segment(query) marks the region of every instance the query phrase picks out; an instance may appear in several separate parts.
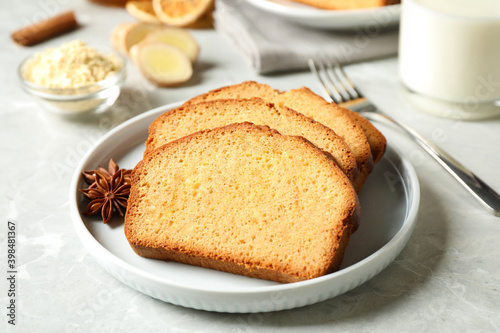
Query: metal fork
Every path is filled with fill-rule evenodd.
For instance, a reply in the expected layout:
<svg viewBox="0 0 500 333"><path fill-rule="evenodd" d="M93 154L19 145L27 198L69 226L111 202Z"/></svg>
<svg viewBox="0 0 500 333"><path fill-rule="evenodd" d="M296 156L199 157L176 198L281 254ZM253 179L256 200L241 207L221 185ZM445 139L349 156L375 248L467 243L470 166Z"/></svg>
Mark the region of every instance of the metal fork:
<svg viewBox="0 0 500 333"><path fill-rule="evenodd" d="M500 217L500 195L491 188L463 165L432 142L421 135L411 128L397 121L378 110L376 106L366 99L362 95L357 88L345 73L341 65L335 61L331 62L327 61L316 61L318 65L310 58L308 63L311 71L316 77L320 83L320 87L329 98L334 102L338 104L356 100L360 102L349 106L350 109L359 113L366 118L370 120L388 122L395 125L401 129L427 152L457 180L493 215Z"/></svg>

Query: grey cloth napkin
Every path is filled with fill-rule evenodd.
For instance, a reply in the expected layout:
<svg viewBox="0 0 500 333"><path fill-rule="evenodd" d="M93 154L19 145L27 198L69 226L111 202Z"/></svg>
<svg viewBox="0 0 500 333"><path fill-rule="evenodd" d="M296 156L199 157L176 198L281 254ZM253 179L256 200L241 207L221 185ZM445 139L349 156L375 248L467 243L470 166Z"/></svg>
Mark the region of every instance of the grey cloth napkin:
<svg viewBox="0 0 500 333"><path fill-rule="evenodd" d="M398 45L398 28L386 28L377 25L375 19L364 26L343 30L324 30L305 27L274 14L263 11L242 0L216 0L216 9L214 13L215 27L219 32L228 37L255 71L260 74L266 74L278 72L304 70L308 68L307 62L308 58L319 59L335 57L339 63L344 64L397 55Z"/></svg>

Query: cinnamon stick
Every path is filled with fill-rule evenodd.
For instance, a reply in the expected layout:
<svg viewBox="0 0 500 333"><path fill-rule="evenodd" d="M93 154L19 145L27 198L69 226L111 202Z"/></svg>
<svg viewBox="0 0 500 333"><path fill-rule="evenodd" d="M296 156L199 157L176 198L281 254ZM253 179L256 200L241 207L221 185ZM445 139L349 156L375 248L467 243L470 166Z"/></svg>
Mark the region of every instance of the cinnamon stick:
<svg viewBox="0 0 500 333"><path fill-rule="evenodd" d="M69 11L23 28L12 33L11 38L17 43L23 46L31 46L54 37L68 32L74 30L79 26L77 22L73 11Z"/></svg>

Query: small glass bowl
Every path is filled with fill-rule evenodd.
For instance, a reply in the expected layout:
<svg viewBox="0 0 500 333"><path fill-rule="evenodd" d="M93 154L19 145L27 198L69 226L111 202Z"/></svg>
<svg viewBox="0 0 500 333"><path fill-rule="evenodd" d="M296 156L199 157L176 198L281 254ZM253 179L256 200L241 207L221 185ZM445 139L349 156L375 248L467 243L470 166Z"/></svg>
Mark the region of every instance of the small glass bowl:
<svg viewBox="0 0 500 333"><path fill-rule="evenodd" d="M26 92L35 97L43 108L54 113L68 115L74 115L93 112L94 113L100 113L112 106L120 95L121 87L126 77L126 59L121 55L113 51L108 51L108 55L110 52L122 62L121 68L117 74L100 81L93 84L76 88L49 88L35 84L26 80L23 76L23 71L26 64L33 56L33 54L21 62L18 72L22 87Z"/></svg>

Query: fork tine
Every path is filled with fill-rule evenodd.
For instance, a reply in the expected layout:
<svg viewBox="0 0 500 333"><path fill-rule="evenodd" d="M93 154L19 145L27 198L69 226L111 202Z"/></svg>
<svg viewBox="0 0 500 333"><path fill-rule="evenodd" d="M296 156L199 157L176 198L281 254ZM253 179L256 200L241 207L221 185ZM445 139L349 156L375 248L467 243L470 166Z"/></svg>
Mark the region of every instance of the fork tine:
<svg viewBox="0 0 500 333"><path fill-rule="evenodd" d="M363 97L362 95L354 84L346 74L343 69L343 67L339 64L337 60L335 58L334 63L334 68L337 74L337 75L342 82L343 86L345 87L349 94L351 99L355 99Z"/></svg>
<svg viewBox="0 0 500 333"><path fill-rule="evenodd" d="M330 83L337 91L342 97L343 101L345 102L353 98L351 96L343 82L342 78L337 74L335 69L331 62L327 60L325 61L326 65L325 75L329 78L330 82Z"/></svg>
<svg viewBox="0 0 500 333"><path fill-rule="evenodd" d="M333 85L334 90L330 89L325 80L320 73L313 59L309 59L308 64L312 73L316 76L317 79L320 84L320 86L326 95L333 101L338 104L343 102L343 98L342 97ZM326 72L326 71L322 62L319 62L319 66L322 72Z"/></svg>
<svg viewBox="0 0 500 333"><path fill-rule="evenodd" d="M335 103L342 103L349 99L348 95L343 94L341 85L335 77L335 73L333 71L330 73L322 60L318 60L319 66L320 72L319 70L320 75L323 74L323 82L329 89L335 97L333 99Z"/></svg>

